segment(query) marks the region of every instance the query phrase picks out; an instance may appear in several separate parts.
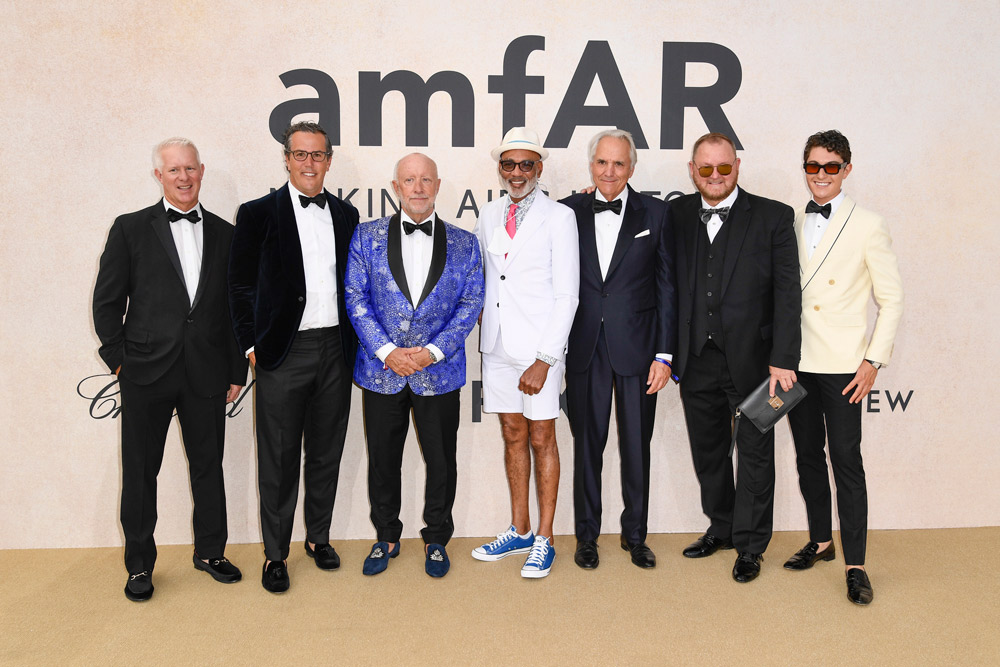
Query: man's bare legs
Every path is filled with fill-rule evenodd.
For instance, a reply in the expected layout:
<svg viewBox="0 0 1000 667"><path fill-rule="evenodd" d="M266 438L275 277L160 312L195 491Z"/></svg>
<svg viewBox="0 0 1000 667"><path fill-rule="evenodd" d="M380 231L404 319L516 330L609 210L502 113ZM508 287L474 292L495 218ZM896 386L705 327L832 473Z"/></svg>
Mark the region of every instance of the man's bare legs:
<svg viewBox="0 0 1000 667"><path fill-rule="evenodd" d="M501 430L505 446L505 465L511 498L512 524L519 534L527 534L531 529L528 495L532 452L535 460L535 477L539 508L539 528L536 534L546 537L552 542L554 516L557 498L560 464L555 434L555 419L545 420L529 420L519 413L500 413Z"/></svg>

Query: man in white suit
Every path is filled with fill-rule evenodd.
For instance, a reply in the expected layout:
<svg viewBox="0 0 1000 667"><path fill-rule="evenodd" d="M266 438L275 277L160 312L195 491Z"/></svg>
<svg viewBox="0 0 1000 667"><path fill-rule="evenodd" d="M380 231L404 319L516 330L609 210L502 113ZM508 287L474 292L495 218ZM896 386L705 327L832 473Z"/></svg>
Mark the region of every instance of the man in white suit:
<svg viewBox="0 0 1000 667"><path fill-rule="evenodd" d="M886 222L882 217L857 205L841 188L852 169L850 143L839 131L831 130L812 135L806 142L803 165L812 199L805 208L796 211L794 226L798 244L802 289L802 342L798 378L809 395L788 415L797 456L800 489L806 502L810 541L784 564L785 569L803 570L836 557L832 539L831 496L824 446L827 440L836 485L842 544L847 574L848 599L858 604L870 604L874 593L864 568L867 530L867 492L861 452L862 401L873 386L879 370L889 362L903 307L902 285ZM868 305L872 294L879 308L871 339L866 338Z"/></svg>
<svg viewBox="0 0 1000 667"><path fill-rule="evenodd" d="M481 323L481 341L484 411L499 413L505 449L505 465L512 505L512 525L494 540L472 551L475 559L493 562L512 554L529 553L520 574L527 578L547 577L555 556L552 534L559 478L559 458L555 434L567 341L578 303L579 267L577 224L572 209L549 199L537 186L548 151L540 145L537 133L522 126L510 129L490 155L498 164L499 181L508 194L483 206L475 230L483 252L486 284L485 303ZM535 460L535 478L539 508L538 533L532 533L528 502L532 452Z"/></svg>

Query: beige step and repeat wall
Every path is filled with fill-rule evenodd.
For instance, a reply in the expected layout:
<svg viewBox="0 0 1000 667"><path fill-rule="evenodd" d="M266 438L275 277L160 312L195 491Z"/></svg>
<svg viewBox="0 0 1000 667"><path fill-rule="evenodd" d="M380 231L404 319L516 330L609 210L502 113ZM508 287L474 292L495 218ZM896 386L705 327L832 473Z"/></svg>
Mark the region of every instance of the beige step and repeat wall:
<svg viewBox="0 0 1000 667"><path fill-rule="evenodd" d="M838 128L852 140L855 164L846 188L858 201L888 216L906 289L906 311L891 366L880 373L863 417L872 529L995 525L1000 523L1000 461L993 393L998 357L996 180L1000 11L995 2L843 2L830 5L784 2L544 2L494 7L449 0L433 3L104 2L36 3L14 0L0 28L3 97L0 103L2 306L0 433L0 548L107 546L123 543L117 519L120 482L118 396L98 357L89 304L100 254L114 216L150 205L160 196L149 162L153 144L180 134L196 141L207 169L202 190L203 206L232 221L238 205L285 183L281 151L271 132L293 117L320 119L338 138L327 186L356 204L364 221L389 212L388 194L393 162L408 151L423 150L441 165L440 216L472 230L478 208L500 190L488 153L508 126L524 123L537 129L553 150L542 180L557 198L588 184L586 140L604 126L622 124L643 138L633 185L660 195L693 190L685 167L691 142L708 128L733 130L742 146L741 184L751 192L802 206L808 196L800 168L803 140L816 130ZM498 423L494 415L476 416L471 384L480 378L476 331L469 340L469 384L462 392L456 535L490 535L508 526L509 515ZM695 532L705 528L676 386L660 393L652 459L651 532ZM231 542L259 542L252 399L245 395L229 420L225 464ZM370 538L360 392L356 390L334 517L333 539ZM174 425L160 476L158 541L191 543L187 469ZM787 424L777 427L776 530L803 530L806 525ZM404 461L404 535L418 535L424 468L412 435ZM563 467L555 531L572 535L572 442L564 415L558 429ZM614 444L606 455L604 532L616 533L621 503Z"/></svg>

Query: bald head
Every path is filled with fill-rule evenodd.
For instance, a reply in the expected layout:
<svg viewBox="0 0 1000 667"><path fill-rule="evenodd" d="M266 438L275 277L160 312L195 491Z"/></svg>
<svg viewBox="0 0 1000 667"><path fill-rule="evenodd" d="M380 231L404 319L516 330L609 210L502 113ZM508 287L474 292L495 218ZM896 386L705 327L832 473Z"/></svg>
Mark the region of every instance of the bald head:
<svg viewBox="0 0 1000 667"><path fill-rule="evenodd" d="M392 187L399 200L401 208L414 222L419 223L428 218L433 213L435 202L441 183L438 174L436 163L428 157L420 153L412 153L400 159L395 166Z"/></svg>

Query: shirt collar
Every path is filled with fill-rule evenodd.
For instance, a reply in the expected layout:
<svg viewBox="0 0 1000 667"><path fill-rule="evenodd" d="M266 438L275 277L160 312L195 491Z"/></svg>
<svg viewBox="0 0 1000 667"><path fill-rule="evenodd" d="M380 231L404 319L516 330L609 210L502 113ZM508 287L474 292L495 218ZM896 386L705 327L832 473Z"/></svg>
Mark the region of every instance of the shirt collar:
<svg viewBox="0 0 1000 667"><path fill-rule="evenodd" d="M843 202L847 194L842 190L835 198L826 203L830 204L830 214L828 219L832 219L835 214L840 206Z"/></svg>
<svg viewBox="0 0 1000 667"><path fill-rule="evenodd" d="M629 189L626 185L626 187L616 198L616 200L621 200L623 212L628 198ZM599 189L595 189L594 193L597 200L605 202L609 202L604 196Z"/></svg>

